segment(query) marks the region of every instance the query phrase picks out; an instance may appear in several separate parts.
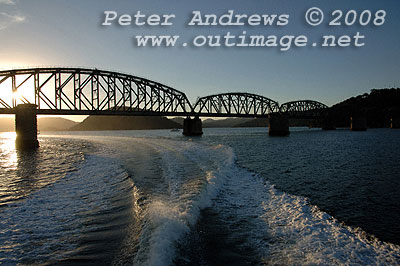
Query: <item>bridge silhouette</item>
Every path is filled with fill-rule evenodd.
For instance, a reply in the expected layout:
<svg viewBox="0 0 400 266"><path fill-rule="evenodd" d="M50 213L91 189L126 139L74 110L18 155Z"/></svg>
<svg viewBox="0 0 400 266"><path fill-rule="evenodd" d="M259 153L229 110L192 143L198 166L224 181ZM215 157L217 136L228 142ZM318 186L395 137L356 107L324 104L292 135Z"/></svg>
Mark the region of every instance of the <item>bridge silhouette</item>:
<svg viewBox="0 0 400 266"><path fill-rule="evenodd" d="M20 103L29 103L37 105L37 114L78 115L131 115L182 116L227 117L266 117L270 114L284 112L290 114L327 109L326 105L315 101L307 100L286 103L281 106L275 101L260 95L240 92L211 95L199 98L193 106L185 93L151 80L126 74L95 69L75 68L33 68L31 69L19 69L0 71L0 113L9 114L15 114L15 107ZM10 93L6 94L8 98L2 96L7 88ZM19 93L22 89L24 93Z"/></svg>
<svg viewBox="0 0 400 266"><path fill-rule="evenodd" d="M157 82L147 79L127 74L96 69L80 68L32 68L0 71L0 114L16 114L16 132L22 134L28 129L18 130L18 124L24 127L25 122L18 123L18 109L25 110L20 112L26 114L28 109L35 115L36 124L36 114L55 115L125 115L148 116L186 116L184 131L189 135L198 135L202 133L200 117L237 117L270 118L270 120L278 121L277 127L286 129L276 135L285 135L289 133L286 120L290 117L303 118L310 117L314 118L324 116L328 109L326 105L317 101L305 100L290 102L280 105L272 99L259 95L244 92L224 93L201 97L193 105L188 99L185 93ZM272 119L272 116L280 118Z"/></svg>

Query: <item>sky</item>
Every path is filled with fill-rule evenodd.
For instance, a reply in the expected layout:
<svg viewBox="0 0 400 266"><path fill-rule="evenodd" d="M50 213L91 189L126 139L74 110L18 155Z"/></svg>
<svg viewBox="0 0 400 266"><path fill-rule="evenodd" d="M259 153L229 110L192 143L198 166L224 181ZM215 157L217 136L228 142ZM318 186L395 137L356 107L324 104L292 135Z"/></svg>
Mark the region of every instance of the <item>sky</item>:
<svg viewBox="0 0 400 266"><path fill-rule="evenodd" d="M198 97L225 92L248 92L262 95L282 103L293 100L308 99L320 101L330 106L347 98L368 92L373 88L400 87L400 1L396 0L339 0L335 1L323 0L227 0L219 1L202 0L112 0L0 0L0 69L50 66L85 67L117 71L151 79L184 92L193 103ZM138 47L133 43L136 35L180 35L180 40L190 41L197 35L223 35L227 32L238 35L245 31L249 34L264 35L305 35L311 40L320 40L323 35L353 35L358 32L365 36L365 47L297 47L284 52L275 47L193 47L193 45L173 47ZM200 11L204 14L224 14L229 10L234 10L235 14L289 14L289 23L285 26L188 26L193 11ZM126 14L133 16L138 11L144 14L175 14L172 26L120 26L115 22L110 26L102 26L105 16L103 11L116 11L119 15ZM326 25L332 18L331 13L335 10L354 10L359 14L365 10L371 10L373 16L377 10L386 10L385 24L378 27L373 25L331 26ZM313 27L305 22L305 12L312 7L319 7L325 15L323 24Z"/></svg>

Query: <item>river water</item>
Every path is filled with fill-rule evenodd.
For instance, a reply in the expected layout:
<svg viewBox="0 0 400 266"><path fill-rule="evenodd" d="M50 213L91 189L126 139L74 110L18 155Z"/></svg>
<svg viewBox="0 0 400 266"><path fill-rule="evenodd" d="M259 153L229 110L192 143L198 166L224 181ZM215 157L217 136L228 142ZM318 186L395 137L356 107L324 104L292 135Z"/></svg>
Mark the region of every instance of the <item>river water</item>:
<svg viewBox="0 0 400 266"><path fill-rule="evenodd" d="M296 128L289 137L277 138L268 137L266 128L238 128L234 129L204 129L204 136L199 138L182 137L181 133L164 130L140 131L64 132L41 135L39 139L41 146L37 151L26 152L14 150L15 133L2 133L0 137L0 264L7 265L275 265L297 265L301 264L322 265L400 265L400 130L372 129L365 132L351 132L347 130L326 131Z"/></svg>

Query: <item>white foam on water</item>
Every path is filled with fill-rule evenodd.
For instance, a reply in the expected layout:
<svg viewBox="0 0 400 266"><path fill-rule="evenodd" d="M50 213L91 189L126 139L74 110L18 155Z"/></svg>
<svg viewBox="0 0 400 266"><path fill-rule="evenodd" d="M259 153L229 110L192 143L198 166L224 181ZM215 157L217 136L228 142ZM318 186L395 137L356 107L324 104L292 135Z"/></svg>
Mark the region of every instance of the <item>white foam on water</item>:
<svg viewBox="0 0 400 266"><path fill-rule="evenodd" d="M360 229L344 225L328 214L309 204L306 198L292 195L278 190L262 177L236 165L234 161L235 157L231 148L220 145L216 146L208 146L189 141L179 141L166 139L126 138L130 141L135 141L153 148L160 156L163 179L169 190L167 194L153 195L142 209L143 222L137 251L133 260L133 265L171 265L176 255L175 245L184 238L198 221L200 210L206 207L212 207L223 217L231 230L232 237L242 240L240 245L244 248L249 247L256 251L261 264L272 265L352 265L356 264L375 265L400 265L400 246L379 241Z"/></svg>
<svg viewBox="0 0 400 266"><path fill-rule="evenodd" d="M160 139L152 139L145 144L152 147L161 155L162 161L164 178L168 185L170 193L166 196L154 197L146 208L144 216L144 222L140 242L140 248L133 261L134 265L168 265L172 264L176 254L175 246L179 240L183 238L197 222L201 209L211 205L213 198L217 195L219 188L222 184L226 175L224 172L229 169L229 165L233 163L233 155L232 150L221 146L210 147L190 142L176 141Z"/></svg>
<svg viewBox="0 0 400 266"><path fill-rule="evenodd" d="M188 141L158 140L153 139L147 143L161 155L165 179L170 189L170 197L154 199L147 207L145 213L145 221L140 242L141 248L135 258L134 265L171 265L176 255L175 245L185 237L198 220L201 209L212 206L225 220L231 230L232 237L241 240L242 249L250 248L255 250L260 259L260 264L284 264L334 265L351 264L386 265L399 264L400 248L395 245L374 240L367 240L367 234L360 229L343 225L331 216L321 211L315 206L310 205L307 199L282 192L261 177L245 169L238 167L234 162L234 154L230 148L221 145L215 146L207 146ZM188 177L191 171L185 171L185 168L195 172L193 177Z"/></svg>
<svg viewBox="0 0 400 266"><path fill-rule="evenodd" d="M260 264L275 265L352 265L356 264L371 265L400 265L400 247L394 244L381 242L360 229L344 225L328 214L311 205L306 198L292 195L278 190L263 178L242 168L232 165L226 179L226 184L214 203L214 207L230 223L234 225L232 233L234 237L246 239L246 241L241 245L254 248L261 259Z"/></svg>
<svg viewBox="0 0 400 266"><path fill-rule="evenodd" d="M262 217L269 229L270 241L271 243L265 261L270 264L280 263L289 264L337 265L350 264L377 265L400 265L400 246L380 241L359 228L356 228L344 225L328 214L318 209L318 207L310 205L306 198L295 196L279 191L270 185L265 185L270 197L269 201L261 203L265 212Z"/></svg>
<svg viewBox="0 0 400 266"><path fill-rule="evenodd" d="M0 257L7 258L0 262L14 264L23 259L45 261L61 259L66 257L77 248L79 237L86 229L82 225L84 214L93 210L100 211L109 208L107 198L111 198L114 193L112 186L126 178L126 172L117 164L108 158L95 155L87 155L78 170L70 173L55 182L32 193L26 198L9 206L1 211L0 228ZM92 226L90 230L97 229Z"/></svg>

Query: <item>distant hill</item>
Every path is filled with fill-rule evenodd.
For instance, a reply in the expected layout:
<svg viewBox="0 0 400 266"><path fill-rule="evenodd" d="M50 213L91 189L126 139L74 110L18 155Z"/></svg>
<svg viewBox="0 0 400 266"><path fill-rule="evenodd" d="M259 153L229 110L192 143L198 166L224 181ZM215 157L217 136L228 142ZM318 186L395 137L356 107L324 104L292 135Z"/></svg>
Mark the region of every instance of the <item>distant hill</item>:
<svg viewBox="0 0 400 266"><path fill-rule="evenodd" d="M179 124L182 126L183 126L183 124L184 118L182 117L175 117L171 119L170 120Z"/></svg>
<svg viewBox="0 0 400 266"><path fill-rule="evenodd" d="M236 127L268 127L268 118L256 118L248 121L235 126ZM300 127L309 126L311 121L310 119L289 119L289 126L294 127Z"/></svg>
<svg viewBox="0 0 400 266"><path fill-rule="evenodd" d="M59 117L43 117L38 119L38 129L41 131L65 131L78 124L79 124L79 122L71 121L71 120Z"/></svg>
<svg viewBox="0 0 400 266"><path fill-rule="evenodd" d="M70 130L75 131L85 131L108 130L133 130L156 129L164 129L181 128L181 125L164 117L150 116L89 116L83 121L77 125L73 126Z"/></svg>
<svg viewBox="0 0 400 266"><path fill-rule="evenodd" d="M245 122L253 120L252 118L234 118L218 119L202 118L202 122L203 128L209 128L228 127L235 127ZM171 119L173 121L183 126L184 117L176 117Z"/></svg>
<svg viewBox="0 0 400 266"><path fill-rule="evenodd" d="M42 118L38 118L38 130L41 131L64 131L68 130L73 126L78 124L78 122L75 122L64 118L58 117L40 117ZM11 117L0 117L0 132L6 132L15 131L15 118Z"/></svg>
<svg viewBox="0 0 400 266"><path fill-rule="evenodd" d="M251 118L227 118L225 119L217 119L219 120L209 119L203 120L203 127L205 128L209 128L228 127L234 127L251 120L254 120Z"/></svg>
<svg viewBox="0 0 400 266"><path fill-rule="evenodd" d="M255 118L239 124L234 127L267 127L268 125L268 118Z"/></svg>
<svg viewBox="0 0 400 266"><path fill-rule="evenodd" d="M390 122L390 118L395 117L400 117L400 88L393 89L374 89L369 93L350 98L342 102L335 105L331 108L336 121L336 125L339 127L348 127L350 123L349 117L356 115L366 115L368 127L376 128L383 127L388 127Z"/></svg>
<svg viewBox="0 0 400 266"><path fill-rule="evenodd" d="M202 120L203 128L208 128L231 127L268 127L268 118L229 118L225 119L217 120L212 119L208 119ZM290 119L288 124L292 127L301 127L308 126L312 123L312 119ZM174 118L170 120L180 123L179 124L183 125L183 118Z"/></svg>

